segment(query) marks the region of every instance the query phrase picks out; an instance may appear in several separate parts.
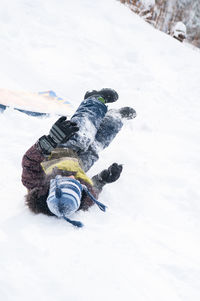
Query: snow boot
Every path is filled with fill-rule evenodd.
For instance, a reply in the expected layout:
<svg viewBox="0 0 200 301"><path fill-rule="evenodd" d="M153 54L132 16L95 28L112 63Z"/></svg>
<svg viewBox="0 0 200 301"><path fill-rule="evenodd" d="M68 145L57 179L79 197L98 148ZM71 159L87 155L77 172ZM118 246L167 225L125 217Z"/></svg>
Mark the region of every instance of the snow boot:
<svg viewBox="0 0 200 301"><path fill-rule="evenodd" d="M120 114L122 118L129 120L135 118L137 114L136 113L136 112L133 108L129 107L123 107L118 110L118 111Z"/></svg>
<svg viewBox="0 0 200 301"><path fill-rule="evenodd" d="M105 104L106 103L111 103L117 101L118 97L118 95L116 91L112 89L108 88L103 88L105 89L102 89L98 91L94 90L90 91L87 91L84 97L84 99L87 99L88 97L95 96L99 96L103 98ZM102 101L101 98L100 100Z"/></svg>

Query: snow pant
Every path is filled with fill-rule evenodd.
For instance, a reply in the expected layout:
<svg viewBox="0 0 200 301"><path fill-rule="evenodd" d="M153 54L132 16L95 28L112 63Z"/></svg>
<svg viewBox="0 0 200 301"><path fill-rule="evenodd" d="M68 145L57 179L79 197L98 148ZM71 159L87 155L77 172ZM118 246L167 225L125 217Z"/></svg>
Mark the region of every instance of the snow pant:
<svg viewBox="0 0 200 301"><path fill-rule="evenodd" d="M99 158L98 153L109 145L116 135L121 129L123 124L120 114L113 110L108 111L107 106L102 102L96 96L92 96L83 101L78 108L73 116L72 115L71 121L76 122L79 127L79 131L74 135L70 139L70 140L59 146L69 148L75 150L82 162L84 171L88 171L92 166Z"/></svg>

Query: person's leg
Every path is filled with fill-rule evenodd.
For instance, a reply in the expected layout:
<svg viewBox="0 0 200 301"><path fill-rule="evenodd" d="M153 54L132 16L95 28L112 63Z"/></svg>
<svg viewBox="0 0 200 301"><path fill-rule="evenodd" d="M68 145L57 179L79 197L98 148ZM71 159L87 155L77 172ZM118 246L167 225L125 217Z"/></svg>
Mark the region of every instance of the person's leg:
<svg viewBox="0 0 200 301"><path fill-rule="evenodd" d="M94 141L96 133L102 120L107 112L107 107L105 104L117 101L118 95L116 91L112 89L108 88L104 88L98 91L96 90L86 92L85 97L84 95L84 100L79 107L71 119L72 121L76 122L79 127L79 131L72 137L70 139L67 143L61 144L60 147L65 147L70 148L78 152L87 150L90 144Z"/></svg>
<svg viewBox="0 0 200 301"><path fill-rule="evenodd" d="M82 162L84 167L84 171L88 171L92 166L98 159L99 157L98 153L109 145L121 129L123 125L123 120L120 114L115 110L111 110L109 111L108 111L101 123L95 137L94 141L89 147L86 151L79 151L78 155Z"/></svg>
<svg viewBox="0 0 200 301"><path fill-rule="evenodd" d="M79 131L65 143L59 146L62 147L70 148L78 152L82 151L83 152L87 150L90 144L92 144L95 138L95 136L104 117L107 111L107 106L100 100L98 96L91 96L83 101L78 108L73 116L72 115L71 121L76 122L79 127Z"/></svg>
<svg viewBox="0 0 200 301"><path fill-rule="evenodd" d="M78 154L79 158L83 161L84 171L88 171L96 161L97 161L99 157L98 153L102 150L109 146L109 145L121 129L123 125L124 120L130 120L136 117L136 112L133 108L129 107L123 107L119 109L113 109L109 110L102 121L96 134L94 142L91 144L87 150L87 151L82 152L81 150Z"/></svg>

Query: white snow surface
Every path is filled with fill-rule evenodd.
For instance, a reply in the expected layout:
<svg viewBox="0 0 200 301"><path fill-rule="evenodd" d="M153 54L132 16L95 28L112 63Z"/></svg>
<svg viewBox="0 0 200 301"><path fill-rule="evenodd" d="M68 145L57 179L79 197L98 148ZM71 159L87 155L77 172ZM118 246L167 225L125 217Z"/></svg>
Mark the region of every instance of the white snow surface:
<svg viewBox="0 0 200 301"><path fill-rule="evenodd" d="M75 110L87 90L109 87L116 89L120 96L118 101L108 107L134 106L138 116L132 121L127 121L122 130L109 147L101 153L99 160L89 172L90 177L115 162L122 163L124 167L121 177L117 182L106 186L99 199L109 207L105 214L94 205L88 212L79 212L73 217L86 225L83 229L77 229L63 220L32 214L24 204L24 197L26 191L21 182L21 159L26 150L41 136L47 133L57 117L53 115L49 118L34 118L10 109L0 116L1 153L0 158L1 173L0 256L0 300L5 301L31 300L65 301L119 300L156 301L200 301L200 192L199 188L200 150L199 130L200 126L200 53L150 26L118 1L112 0L95 1L91 0L58 0L19 0L11 1L1 0L0 21L0 78L1 88L34 92L52 89L72 102Z"/></svg>

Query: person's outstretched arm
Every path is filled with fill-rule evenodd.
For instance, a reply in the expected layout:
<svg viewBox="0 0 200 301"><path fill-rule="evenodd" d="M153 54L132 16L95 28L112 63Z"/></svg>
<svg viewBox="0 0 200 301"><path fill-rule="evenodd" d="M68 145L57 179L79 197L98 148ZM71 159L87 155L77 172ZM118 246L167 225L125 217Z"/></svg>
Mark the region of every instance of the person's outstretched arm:
<svg viewBox="0 0 200 301"><path fill-rule="evenodd" d="M49 155L53 149L57 147L57 145L70 139L79 129L75 123L70 121L66 121L66 117L62 116L64 117L59 118L57 122L53 125L48 136L44 135L24 154L22 161L22 169L23 167L22 176L22 182L27 189L29 190L42 185L42 181L44 180L45 174L42 168L41 163L45 158L45 157Z"/></svg>

